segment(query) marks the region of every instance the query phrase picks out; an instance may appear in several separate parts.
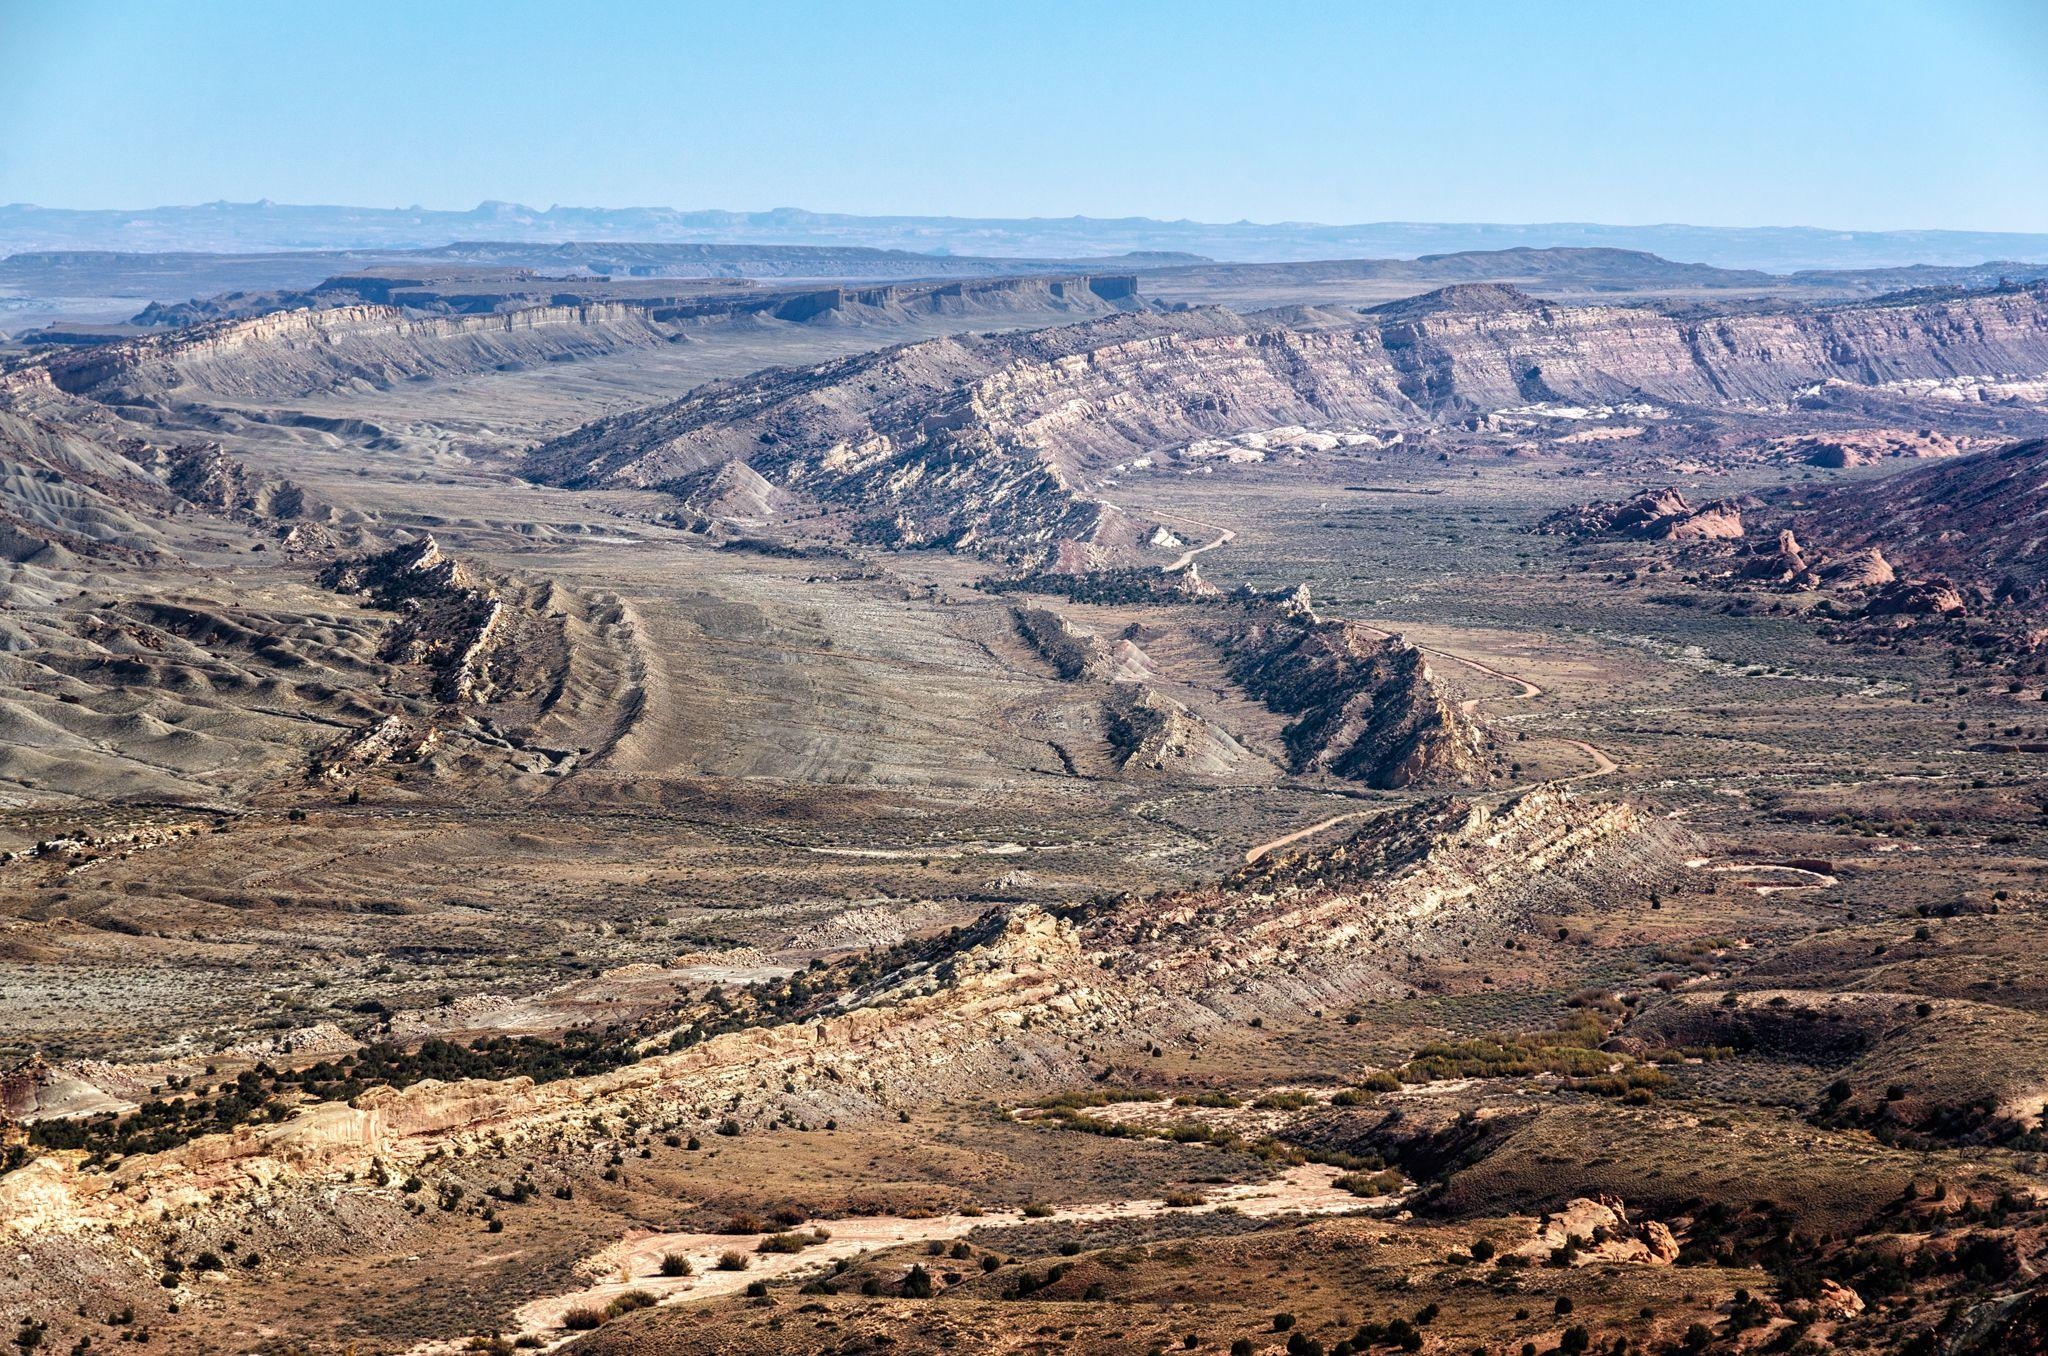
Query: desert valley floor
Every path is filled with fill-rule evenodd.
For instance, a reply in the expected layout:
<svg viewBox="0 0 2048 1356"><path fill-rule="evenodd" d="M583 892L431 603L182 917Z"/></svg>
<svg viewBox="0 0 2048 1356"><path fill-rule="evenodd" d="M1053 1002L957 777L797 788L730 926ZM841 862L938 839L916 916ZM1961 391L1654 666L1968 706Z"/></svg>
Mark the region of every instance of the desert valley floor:
<svg viewBox="0 0 2048 1356"><path fill-rule="evenodd" d="M1396 283L1224 268L802 291L758 307L603 295L476 315L340 299L5 349L0 383L0 1220L0 1315L23 1351L590 1352L2021 1351L2048 1332L2048 984L2041 935L2048 810L2048 289L2041 282L1792 293L1555 251L1538 272L1523 251Z"/></svg>

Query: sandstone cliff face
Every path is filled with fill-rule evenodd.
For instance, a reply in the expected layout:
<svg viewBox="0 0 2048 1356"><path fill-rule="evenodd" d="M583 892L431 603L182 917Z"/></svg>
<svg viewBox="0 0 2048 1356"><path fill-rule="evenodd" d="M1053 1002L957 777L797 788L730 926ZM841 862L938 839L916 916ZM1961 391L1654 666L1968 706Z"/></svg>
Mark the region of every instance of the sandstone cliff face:
<svg viewBox="0 0 2048 1356"><path fill-rule="evenodd" d="M204 306L149 313L151 321L199 321L172 332L53 353L34 365L58 389L102 399L175 400L191 395L274 399L360 386L384 388L409 379L462 375L666 345L695 326L752 316L825 327L900 324L931 316L1102 316L1139 306L1134 277L1020 278L625 301L594 300L550 287L551 302L475 314L429 313L463 301L426 289L404 294L370 279L351 280L359 289L256 295L247 299L257 313L206 318Z"/></svg>
<svg viewBox="0 0 2048 1356"><path fill-rule="evenodd" d="M1696 507L1675 486L1643 492L1627 500L1599 501L1566 509L1547 517L1536 529L1542 534L1584 537L1613 534L1647 540L1705 541L1741 539L1745 532L1739 501L1724 499Z"/></svg>
<svg viewBox="0 0 2048 1356"><path fill-rule="evenodd" d="M271 397L313 393L357 385L386 387L407 379L480 372L504 365L555 361L669 343L671 332L655 324L645 308L605 303L577 306L548 306L483 316L421 317L395 306L366 305L280 312L255 318L213 322L177 332L53 354L42 362L53 383L65 391L97 398L160 399L195 390L221 397Z"/></svg>
<svg viewBox="0 0 2048 1356"><path fill-rule="evenodd" d="M954 544L1020 536L1035 544L1105 535L1104 507L1081 492L1087 473L1139 452L1282 426L1351 421L1422 426L1437 418L1555 399L1596 404L1646 399L1701 407L1771 407L1829 381L1861 385L1968 373L2048 372L2048 286L1919 304L1875 305L1686 322L1643 309L1552 307L1503 288L1459 289L1395 306L1350 325L1285 326L1216 310L1123 316L1033 334L936 340L748 382L712 385L669 405L597 422L538 448L525 469L530 478L570 486L664 486L738 456L776 483L865 509L908 544Z"/></svg>
<svg viewBox="0 0 2048 1356"><path fill-rule="evenodd" d="M1484 783L1490 772L1479 734L1456 704L1442 694L1421 652L1406 642L1349 622L1318 619L1303 601L1290 608L1256 603L1245 608L1240 622L1221 631L1232 678L1275 711L1298 717L1284 732L1292 771L1318 770L1380 788L1435 787Z"/></svg>

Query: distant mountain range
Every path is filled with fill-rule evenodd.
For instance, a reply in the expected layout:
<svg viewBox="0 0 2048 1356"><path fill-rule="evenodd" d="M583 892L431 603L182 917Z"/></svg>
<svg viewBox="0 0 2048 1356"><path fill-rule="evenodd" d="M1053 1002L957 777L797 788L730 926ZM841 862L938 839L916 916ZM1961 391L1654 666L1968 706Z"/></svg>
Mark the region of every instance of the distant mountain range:
<svg viewBox="0 0 2048 1356"><path fill-rule="evenodd" d="M2048 234L1953 231L1849 231L1804 227L1617 226L1588 223L1507 224L1386 222L1351 225L1230 223L1074 217L999 219L831 214L784 208L764 212L684 211L662 208L534 208L488 201L469 211L289 205L260 201L124 210L79 210L17 204L0 206L0 255L30 251L75 250L247 252L251 251L421 248L465 240L691 242L906 250L925 254L1074 259L1141 251L1174 251L1233 261L1272 262L1349 258L1391 258L1519 247L1604 247L1651 252L1678 261L1778 273L1807 269L1891 268L1915 264L1970 265L1992 260L2048 261Z"/></svg>

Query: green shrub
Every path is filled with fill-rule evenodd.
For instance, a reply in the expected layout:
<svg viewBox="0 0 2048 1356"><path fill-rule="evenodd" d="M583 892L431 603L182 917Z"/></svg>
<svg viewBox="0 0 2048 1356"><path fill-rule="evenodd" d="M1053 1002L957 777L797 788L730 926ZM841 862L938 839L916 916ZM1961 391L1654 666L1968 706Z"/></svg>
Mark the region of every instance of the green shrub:
<svg viewBox="0 0 2048 1356"><path fill-rule="evenodd" d="M1262 1095L1252 1103L1255 1110L1298 1110L1310 1104L1312 1100L1307 1094L1292 1090L1270 1092Z"/></svg>

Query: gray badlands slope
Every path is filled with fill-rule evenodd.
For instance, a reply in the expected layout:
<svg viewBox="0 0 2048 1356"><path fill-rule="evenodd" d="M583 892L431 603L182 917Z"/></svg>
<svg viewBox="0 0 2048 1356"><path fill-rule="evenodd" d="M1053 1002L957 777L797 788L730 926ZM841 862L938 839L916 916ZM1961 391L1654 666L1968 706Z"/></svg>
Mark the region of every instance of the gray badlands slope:
<svg viewBox="0 0 2048 1356"><path fill-rule="evenodd" d="M210 441L177 439L56 384L57 367L35 363L0 377L0 778L0 805L127 803L235 804L265 786L322 767L343 776L366 758L382 759L399 733L424 766L502 756L527 743L588 743L595 732L558 723L616 685L620 619L607 603L544 581L479 574L442 560L431 539L414 539L395 566L321 570L321 566L391 540L371 517L320 502L291 480L255 472Z"/></svg>
<svg viewBox="0 0 2048 1356"><path fill-rule="evenodd" d="M743 382L711 385L669 405L600 421L542 445L528 461L527 475L555 485L666 488L733 459L745 461L773 483L858 510L885 540L987 545L1068 563L1096 563L1126 553L1145 532L1106 503L1078 492L1087 479L1130 457L1217 435L1341 421L1413 429L1465 415L1551 402L1602 404L1641 401L1708 409L1776 410L1810 388L2048 370L2048 286L1945 299L1684 321L1642 309L1550 306L1505 287L1452 288L1353 318L1325 311L1291 323L1214 309L1128 316L1026 335L948 338ZM1061 546L1075 541L1085 548L1076 561Z"/></svg>

